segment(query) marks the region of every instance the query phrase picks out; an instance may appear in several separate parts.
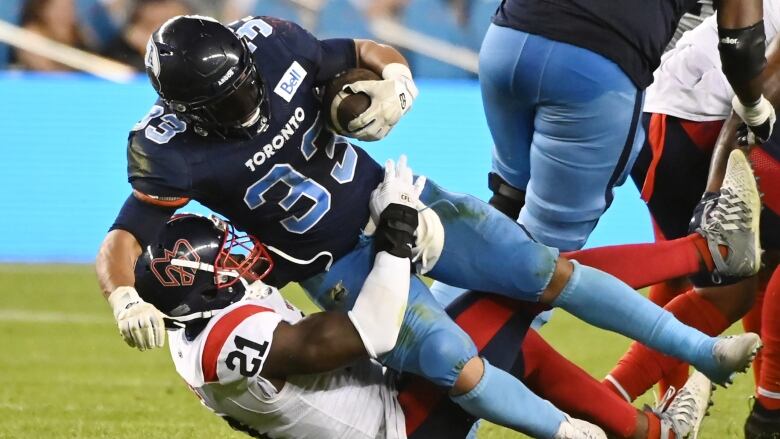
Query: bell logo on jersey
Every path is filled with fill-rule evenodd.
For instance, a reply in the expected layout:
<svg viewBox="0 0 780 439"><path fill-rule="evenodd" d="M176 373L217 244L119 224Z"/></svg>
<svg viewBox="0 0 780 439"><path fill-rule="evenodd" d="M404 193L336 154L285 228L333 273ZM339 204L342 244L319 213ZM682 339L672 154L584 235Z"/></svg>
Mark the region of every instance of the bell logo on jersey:
<svg viewBox="0 0 780 439"><path fill-rule="evenodd" d="M191 260L196 263L200 263L200 257L189 242L185 239L179 239L175 244L173 250L164 249L164 255L160 258L153 259L150 264L153 274L164 287L192 286L196 277L187 268L170 264L171 260L175 257ZM164 264L164 269L161 273L158 269L159 264Z"/></svg>
<svg viewBox="0 0 780 439"><path fill-rule="evenodd" d="M289 103L303 80L307 74L306 70L296 61L293 62L284 74L273 91L287 102Z"/></svg>

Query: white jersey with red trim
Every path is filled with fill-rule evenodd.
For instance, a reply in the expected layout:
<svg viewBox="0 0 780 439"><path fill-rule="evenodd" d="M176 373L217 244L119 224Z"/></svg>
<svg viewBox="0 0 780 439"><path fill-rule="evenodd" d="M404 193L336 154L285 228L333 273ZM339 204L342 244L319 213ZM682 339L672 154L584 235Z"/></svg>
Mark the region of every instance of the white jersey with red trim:
<svg viewBox="0 0 780 439"><path fill-rule="evenodd" d="M718 39L716 14L704 20L701 25L683 35L674 47L663 55L660 66L654 73L654 82L646 91L644 107L645 112L665 114L693 121L724 120L732 111L731 101L734 93L721 69L721 64L718 48ZM780 3L776 0L763 0L765 33L768 43L774 39L780 28Z"/></svg>
<svg viewBox="0 0 780 439"><path fill-rule="evenodd" d="M270 438L321 439L405 439L405 420L397 399L392 377L379 365L367 359L329 373L289 377L281 390L277 390L270 382L259 376L272 345L274 331L281 320L293 324L303 317L302 313L283 299L277 291L264 298L244 300L231 305L212 318L205 329L193 340L187 340L183 330L169 332L169 345L177 371L208 408L230 421L231 425L252 434Z"/></svg>

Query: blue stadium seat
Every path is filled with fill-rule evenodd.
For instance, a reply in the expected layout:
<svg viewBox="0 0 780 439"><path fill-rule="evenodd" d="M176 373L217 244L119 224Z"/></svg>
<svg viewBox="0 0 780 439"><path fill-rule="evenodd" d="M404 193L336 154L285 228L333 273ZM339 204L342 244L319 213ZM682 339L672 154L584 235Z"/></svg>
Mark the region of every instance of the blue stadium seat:
<svg viewBox="0 0 780 439"><path fill-rule="evenodd" d="M473 50L478 51L481 46L482 41L491 21L491 18L495 12L500 2L499 0L472 0L470 6L469 19L467 27L468 40L469 40L468 46Z"/></svg>
<svg viewBox="0 0 780 439"><path fill-rule="evenodd" d="M269 16L290 21L301 24L301 16L299 10L290 2L286 0L260 0L256 2L251 15L256 15Z"/></svg>
<svg viewBox="0 0 780 439"><path fill-rule="evenodd" d="M2 0L0 3L0 20L6 21L17 25L21 17L21 12L24 0ZM0 43L0 69L7 69L10 59L10 55L11 51L8 45Z"/></svg>
<svg viewBox="0 0 780 439"><path fill-rule="evenodd" d="M333 38L365 38L370 39L374 38L368 27L365 17L359 9L349 0L328 0L319 13L318 22L314 30L315 35L320 39Z"/></svg>
<svg viewBox="0 0 780 439"><path fill-rule="evenodd" d="M95 43L100 49L112 41L118 34L120 30L119 26L113 20L103 4L100 0L76 0L76 8L79 21L83 27L82 29L87 32L87 37Z"/></svg>
<svg viewBox="0 0 780 439"><path fill-rule="evenodd" d="M402 24L414 30L459 46L469 47L469 40L466 27L459 24L454 13L447 5L445 0L412 0L404 10L401 19ZM409 60L415 75L419 77L462 78L473 78L474 75L461 69L431 58L414 53Z"/></svg>

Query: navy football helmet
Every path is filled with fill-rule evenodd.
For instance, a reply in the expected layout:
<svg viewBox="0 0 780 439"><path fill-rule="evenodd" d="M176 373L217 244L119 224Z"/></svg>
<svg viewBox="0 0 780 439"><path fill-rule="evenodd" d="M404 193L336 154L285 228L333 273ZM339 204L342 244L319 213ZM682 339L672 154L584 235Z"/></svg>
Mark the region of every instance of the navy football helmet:
<svg viewBox="0 0 780 439"><path fill-rule="evenodd" d="M147 75L161 99L183 120L193 124L199 134L214 132L222 136L255 135L267 121L267 113L264 109L265 94L262 80L256 68L246 41L213 18L200 16L178 16L169 20L153 33L148 43L145 61Z"/></svg>
<svg viewBox="0 0 780 439"><path fill-rule="evenodd" d="M169 326L181 326L188 321L211 317L215 311L223 308L244 298L249 282L263 279L270 273L273 263L264 245L250 235L238 235L230 223L213 216L208 217L192 214L183 214L172 217L167 223L156 244L148 245L135 266L136 289L142 298L153 305L167 317L166 322Z"/></svg>

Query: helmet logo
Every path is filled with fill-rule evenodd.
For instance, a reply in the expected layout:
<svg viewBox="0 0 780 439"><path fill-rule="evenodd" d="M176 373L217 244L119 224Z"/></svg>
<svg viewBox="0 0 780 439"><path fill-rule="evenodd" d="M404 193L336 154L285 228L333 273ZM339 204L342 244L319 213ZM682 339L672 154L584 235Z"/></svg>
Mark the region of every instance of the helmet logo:
<svg viewBox="0 0 780 439"><path fill-rule="evenodd" d="M200 263L200 257L189 242L185 239L179 239L175 244L173 250L164 249L164 255L160 258L153 259L150 264L152 272L161 284L166 287L192 286L196 276L190 269L170 264L170 261L175 257L182 259L190 260L196 263ZM165 267L162 271L158 270L158 266Z"/></svg>
<svg viewBox="0 0 780 439"><path fill-rule="evenodd" d="M158 78L160 73L160 64L159 55L157 47L152 38L150 38L147 44L146 54L145 59L145 65L148 71L149 71L153 74L155 78Z"/></svg>

